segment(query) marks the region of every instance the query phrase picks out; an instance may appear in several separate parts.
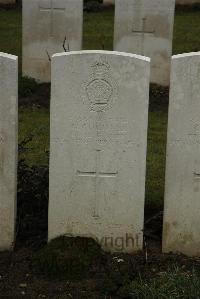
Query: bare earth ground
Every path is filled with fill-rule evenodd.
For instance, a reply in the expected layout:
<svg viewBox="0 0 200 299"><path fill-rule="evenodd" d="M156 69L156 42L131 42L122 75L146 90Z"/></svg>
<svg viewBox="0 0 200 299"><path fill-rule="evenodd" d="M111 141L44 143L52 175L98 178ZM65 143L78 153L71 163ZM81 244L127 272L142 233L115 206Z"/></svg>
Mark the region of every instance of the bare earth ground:
<svg viewBox="0 0 200 299"><path fill-rule="evenodd" d="M117 254L111 255L102 252L97 244L88 240L77 239L71 240L58 240L46 247L47 233L48 186L49 105L49 97L50 93L48 84L34 86L34 82L22 80L20 89L19 110L19 142L18 199L17 242L13 253L0 253L0 298L44 298L107 299L152 298L156 299L169 298L200 298L200 277L194 271L200 272L200 259L190 259L180 255L165 255L161 253L162 215L166 134L168 95L168 90L152 86L150 96L150 114L148 144L145 226L145 234L144 251L133 256ZM175 24L175 30L174 53L178 53L199 50L200 12L186 9L177 13ZM112 9L100 14L85 14L84 24L85 38L84 47L89 49L105 47L107 49L112 49L113 13ZM15 10L11 6L9 11L0 11L0 50L21 56L21 17L20 10ZM9 31L5 29L9 23Z"/></svg>
<svg viewBox="0 0 200 299"><path fill-rule="evenodd" d="M107 268L103 264L102 269L92 274L93 278L71 281L68 279L49 279L43 275L34 271L32 267L32 257L34 253L31 249L21 247L21 248L16 249L14 254L4 253L0 255L0 298L71 298L75 298L79 299L90 298L98 299L113 298L135 298L127 295L120 295L119 291L121 284L114 281L114 285L106 288L105 283L111 277L107 276ZM132 257L124 258L126 261L123 266L125 268L130 268L126 264L131 264L131 277L134 278L140 272L147 277L157 276L167 270L171 262L176 260L176 261L181 268L191 270L194 262L184 257L166 256L162 255L162 254L150 251L146 262L144 254ZM122 276L125 272L122 274L112 265L114 275L119 274L120 279L123 281ZM111 256L107 265L113 264L113 260ZM195 262L200 265L199 261Z"/></svg>
<svg viewBox="0 0 200 299"><path fill-rule="evenodd" d="M158 212L156 208L146 208L145 233L144 251L134 256L126 255L120 253L112 255L101 252L100 248L96 244L86 243L81 239L71 247L67 245L60 246L62 242L49 250L46 245L47 233L48 183L48 166L42 170L39 168L30 168L20 159L18 174L18 209L17 232L17 240L15 249L13 253L4 252L0 254L0 298L75 298L82 299L89 298L93 299L134 298L165 298L152 296L146 297L142 294L137 296L131 295L131 285L132 281L137 280L140 276L146 279L158 278L169 271L169 268L175 265L186 273L192 273L193 268L200 270L200 259L191 259L178 255L165 255L161 253L162 216L162 212ZM45 84L37 87L37 92L27 97L20 97L19 101L20 105L20 109L37 106L41 109L49 109L49 85ZM150 96L150 112L162 110L166 112L168 99L168 90L152 86ZM89 265L87 259L86 266L84 265L89 253ZM40 194L40 199L36 196Z"/></svg>

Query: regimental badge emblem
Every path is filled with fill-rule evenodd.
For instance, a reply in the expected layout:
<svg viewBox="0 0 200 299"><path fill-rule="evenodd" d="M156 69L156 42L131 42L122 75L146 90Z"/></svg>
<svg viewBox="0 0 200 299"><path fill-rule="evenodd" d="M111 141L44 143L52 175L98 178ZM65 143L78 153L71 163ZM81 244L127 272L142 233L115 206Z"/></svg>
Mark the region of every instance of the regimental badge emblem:
<svg viewBox="0 0 200 299"><path fill-rule="evenodd" d="M112 105L115 97L116 89L115 83L113 81L110 74L111 69L110 65L106 62L100 59L99 61L95 62L96 63L91 66L91 76L85 87L85 92L86 96L90 109L90 111L98 112L102 112L108 110Z"/></svg>

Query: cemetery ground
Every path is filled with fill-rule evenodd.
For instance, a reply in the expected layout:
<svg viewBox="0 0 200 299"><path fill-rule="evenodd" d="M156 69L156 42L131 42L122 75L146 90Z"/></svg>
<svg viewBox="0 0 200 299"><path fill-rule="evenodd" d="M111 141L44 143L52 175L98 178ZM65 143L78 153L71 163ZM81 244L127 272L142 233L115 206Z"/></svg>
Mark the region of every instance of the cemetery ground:
<svg viewBox="0 0 200 299"><path fill-rule="evenodd" d="M49 110L50 88L49 84L38 84L32 80L20 76L19 93L19 151L17 237L16 247L13 253L0 253L0 298L104 298L200 298L200 259L187 258L181 255L161 254L162 210L163 206L166 138L168 102L168 89L151 85L148 143L145 223L145 247L143 252L133 256L118 254L111 255L102 252L97 244L91 240L59 238L46 247L47 229L48 188L49 132ZM173 50L174 54L200 50L199 40L200 22L200 9L187 9L176 11ZM84 49L112 49L113 23L113 10L109 9L100 12L85 13L84 20ZM18 55L21 63L21 12L19 8L7 10L0 10L0 51Z"/></svg>

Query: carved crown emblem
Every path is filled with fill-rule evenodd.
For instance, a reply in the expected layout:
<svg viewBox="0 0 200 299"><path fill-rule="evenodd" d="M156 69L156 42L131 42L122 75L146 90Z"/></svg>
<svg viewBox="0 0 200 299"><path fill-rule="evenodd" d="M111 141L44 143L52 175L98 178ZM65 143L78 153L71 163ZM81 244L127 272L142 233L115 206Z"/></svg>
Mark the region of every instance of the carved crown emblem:
<svg viewBox="0 0 200 299"><path fill-rule="evenodd" d="M92 75L92 79L87 85L86 90L88 99L90 103L91 110L98 112L106 110L109 106L112 98L113 92L113 88L111 80L109 79L109 75L110 65L105 62L99 61L92 65L92 69L93 73Z"/></svg>

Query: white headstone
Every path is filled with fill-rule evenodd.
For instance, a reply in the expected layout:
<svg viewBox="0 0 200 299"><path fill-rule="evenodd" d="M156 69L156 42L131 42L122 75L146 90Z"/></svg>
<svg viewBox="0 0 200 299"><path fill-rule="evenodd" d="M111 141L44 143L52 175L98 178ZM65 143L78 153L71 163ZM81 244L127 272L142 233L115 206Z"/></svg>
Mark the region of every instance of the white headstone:
<svg viewBox="0 0 200 299"><path fill-rule="evenodd" d="M50 82L50 59L53 54L70 50L81 50L82 46L82 36L83 14L83 0L23 0L23 75L34 78L41 82Z"/></svg>
<svg viewBox="0 0 200 299"><path fill-rule="evenodd" d="M117 51L123 51L147 56L151 58L151 82L154 83L165 86L169 84L170 70L170 63L172 51L173 26L174 20L175 0L115 0L115 22L114 45L114 49Z"/></svg>
<svg viewBox="0 0 200 299"><path fill-rule="evenodd" d="M9 55L4 53L0 53L0 250L8 250L13 248L15 237L16 192L17 170L17 106L18 78L18 60L16 56Z"/></svg>
<svg viewBox="0 0 200 299"><path fill-rule="evenodd" d="M145 181L148 105L148 90L150 71L150 62L149 58L124 53L101 51L83 51L53 55L52 68L51 131L49 225L49 240L61 235L92 237L100 243L104 249L112 251L120 250L126 252L132 252L142 249L143 237L143 224Z"/></svg>
<svg viewBox="0 0 200 299"><path fill-rule="evenodd" d="M172 63L171 90L169 112L168 137L167 154L166 182L165 199L164 222L163 247L164 252L180 252L191 256L196 255L200 255L200 52L173 56Z"/></svg>

